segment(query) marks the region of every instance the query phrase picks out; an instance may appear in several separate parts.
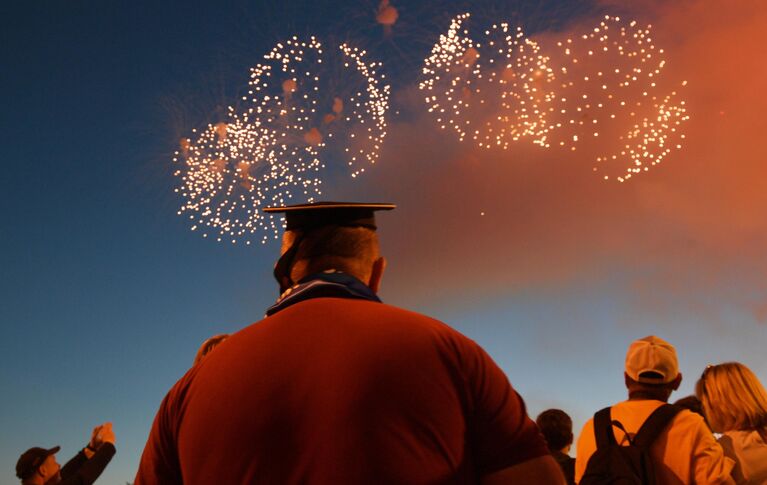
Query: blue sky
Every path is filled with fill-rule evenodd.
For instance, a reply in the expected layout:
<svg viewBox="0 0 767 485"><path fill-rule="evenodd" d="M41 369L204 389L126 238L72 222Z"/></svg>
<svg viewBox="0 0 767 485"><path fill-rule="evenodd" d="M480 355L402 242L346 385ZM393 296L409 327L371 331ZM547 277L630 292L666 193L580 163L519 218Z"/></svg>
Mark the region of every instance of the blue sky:
<svg viewBox="0 0 767 485"><path fill-rule="evenodd" d="M700 122L691 125L689 149L621 190L594 180L577 162L562 167L559 155L532 155L525 149L473 158L473 150L430 127L413 89L419 63L449 16L462 10L456 2L407 4L391 37L383 37L372 19L377 3L296 3L277 8L239 1L215 7L208 2L67 2L5 4L0 8L1 168L0 177L0 323L6 337L0 341L1 418L0 481L13 484L12 470L18 455L28 447L62 445L62 463L87 442L92 425L113 420L119 451L99 483L131 482L154 414L165 392L188 368L200 343L212 334L235 331L259 319L277 295L271 272L278 245L229 246L202 239L179 216L171 158L180 136L214 119L247 79L247 69L277 41L293 33L335 36L363 44L388 67L396 109L379 166L358 183L337 175L326 181L327 198L389 199L401 208L381 219L383 251L391 257L381 298L444 320L487 348L526 399L531 415L556 405L573 414L577 429L595 410L624 397L621 372L625 349L632 340L655 332L677 345L685 380L677 397L689 394L700 371L709 362L740 359L765 380L767 368L762 355L765 342L764 225L763 152L747 134L765 103L763 95L746 99L727 87L730 65L705 69L685 55L711 46L701 33L673 22L688 15L704 33L714 31L721 46L736 45L765 12L727 12L719 27L694 6L637 15L658 16L659 36L680 53L677 67L697 83L688 96ZM604 6L551 2L473 4L482 15L512 12L541 33L590 22ZM744 93L765 82L764 68L753 67L739 85ZM747 46L732 55L733 66L751 62ZM733 157L727 164L713 154L719 150Z"/></svg>

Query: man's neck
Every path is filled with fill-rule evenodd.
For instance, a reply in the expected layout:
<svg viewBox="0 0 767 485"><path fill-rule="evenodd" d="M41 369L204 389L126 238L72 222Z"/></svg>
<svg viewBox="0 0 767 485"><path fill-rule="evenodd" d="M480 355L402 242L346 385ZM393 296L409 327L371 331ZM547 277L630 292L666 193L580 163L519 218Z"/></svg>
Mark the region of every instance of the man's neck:
<svg viewBox="0 0 767 485"><path fill-rule="evenodd" d="M629 394L629 401L655 400L667 403L670 395L663 393L652 392L642 391L635 391Z"/></svg>

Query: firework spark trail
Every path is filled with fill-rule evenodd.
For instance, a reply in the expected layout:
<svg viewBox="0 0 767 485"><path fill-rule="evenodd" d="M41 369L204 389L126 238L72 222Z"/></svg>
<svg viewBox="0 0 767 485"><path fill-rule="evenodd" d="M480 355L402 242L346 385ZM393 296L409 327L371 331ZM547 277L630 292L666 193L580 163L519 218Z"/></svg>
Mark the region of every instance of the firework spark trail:
<svg viewBox="0 0 767 485"><path fill-rule="evenodd" d="M247 94L241 98L245 109L228 108L227 121L209 125L199 132L194 129L192 139L182 139L173 161L181 167L174 173L182 180L176 191L185 199L178 215L187 215L192 222L192 230L201 230L206 238L210 232L220 241L251 243L250 237L260 232L261 242L277 236L283 221L263 212L262 207L310 201L321 194L322 170L331 162L345 162L354 178L364 172L365 166L377 162L380 147L386 135L386 114L388 107L389 87L382 85L383 76L376 73L380 63L365 63L365 52L344 44L328 53L314 37L305 42L294 37L278 45L264 57L265 61L252 68Z"/></svg>
<svg viewBox="0 0 767 485"><path fill-rule="evenodd" d="M557 61L557 124L561 129L553 132L550 143L568 148L573 151L589 139L599 142L590 143L595 165L592 170L602 173L605 180L614 179L622 182L662 162L673 149L679 149L684 135L680 130L680 125L689 119L684 101L678 99L678 91L686 82L675 83L664 78L663 71L666 62L663 49L656 47L651 37L651 26L642 27L634 21L626 22L617 17L607 16L588 33L576 38L557 43L558 52L551 54Z"/></svg>
<svg viewBox="0 0 767 485"><path fill-rule="evenodd" d="M675 148L681 148L681 124L689 119L684 102L661 76L665 63L663 50L655 47L650 36L650 27L642 28L635 22L622 22L620 18L607 16L598 26L580 37L557 43L556 47L544 51L539 44L525 37L521 28L511 29L507 23L499 23L484 31L482 43L473 39L464 24L470 18L468 13L454 18L446 35L441 35L424 64L419 88L426 94L425 102L441 128L455 131L460 141L473 140L479 147L508 149L513 142L528 140L542 147L566 147L572 151L587 146L595 152L593 170L601 172L606 180L615 179L622 182L658 164Z"/></svg>
<svg viewBox="0 0 767 485"><path fill-rule="evenodd" d="M507 149L510 143L528 137L536 144L545 145L546 135L551 128L546 116L554 109L551 104L554 98L552 79L554 74L548 64L548 58L540 53L540 47L525 36L521 28L512 29L507 23L496 24L484 32L485 40L481 42L473 40L464 24L469 18L469 14L463 14L454 18L446 35L441 35L424 64L423 71L424 78L418 87L426 93L425 101L442 129L449 127L456 132L460 140L471 139L483 148L498 146Z"/></svg>

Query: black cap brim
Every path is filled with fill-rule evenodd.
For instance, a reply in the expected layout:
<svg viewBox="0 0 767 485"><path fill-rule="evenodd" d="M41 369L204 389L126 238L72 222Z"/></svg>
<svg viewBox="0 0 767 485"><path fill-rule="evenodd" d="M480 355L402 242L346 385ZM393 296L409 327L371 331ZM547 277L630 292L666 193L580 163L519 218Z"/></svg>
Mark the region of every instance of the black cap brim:
<svg viewBox="0 0 767 485"><path fill-rule="evenodd" d="M389 203L327 202L312 203L278 207L269 207L262 210L267 213L284 213L286 221L286 230L292 231L297 230L309 230L319 227L332 225L347 226L358 226L376 229L374 212L395 209L396 205Z"/></svg>

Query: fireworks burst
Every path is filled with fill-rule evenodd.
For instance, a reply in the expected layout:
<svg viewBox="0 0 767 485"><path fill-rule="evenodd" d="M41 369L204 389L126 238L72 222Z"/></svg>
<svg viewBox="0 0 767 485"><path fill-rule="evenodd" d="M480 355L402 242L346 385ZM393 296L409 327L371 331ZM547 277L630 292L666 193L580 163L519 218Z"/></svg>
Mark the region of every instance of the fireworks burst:
<svg viewBox="0 0 767 485"><path fill-rule="evenodd" d="M473 40L464 24L469 18L469 14L463 14L454 18L446 35L441 35L424 64L423 71L424 78L418 87L426 93L425 101L442 129L449 127L456 132L460 140L471 139L484 149L496 146L506 149L510 143L525 137L540 145L546 145L546 136L551 127L546 117L553 109L554 94L552 90L554 73L548 65L548 58L541 54L538 44L527 38L520 27L512 28L506 23L496 24L484 32L483 42Z"/></svg>
<svg viewBox="0 0 767 485"><path fill-rule="evenodd" d="M594 171L602 172L605 180L613 178L621 182L658 164L674 149L681 148L681 140L685 137L679 126L688 119L684 100L678 100L677 90L687 83L682 81L675 89L662 77L666 62L663 49L656 47L651 38L651 26L641 27L634 21L626 23L618 17L606 16L599 25L580 37L556 43L559 51L554 57L561 60L558 70L557 103L558 124L562 129L554 133L552 143L574 150L585 141L599 139L599 143L591 143L596 153Z"/></svg>
<svg viewBox="0 0 767 485"><path fill-rule="evenodd" d="M613 178L621 182L658 164L675 148L681 148L681 124L689 119L684 101L678 99L677 88L669 90L668 83L661 83L665 62L663 49L656 48L650 36L650 27L640 28L636 22L624 23L620 18L607 16L599 25L579 38L569 39L544 52L538 43L526 37L520 27L512 30L507 23L495 24L485 32L482 42L472 39L464 23L470 18L468 13L454 18L446 35L442 34L424 63L422 80L418 87L426 94L425 102L441 128L455 131L460 141L471 140L481 147L508 149L511 143L526 139L542 147L560 146L574 151L580 146L587 146L595 151L593 171L601 171L606 180Z"/></svg>
<svg viewBox="0 0 767 485"><path fill-rule="evenodd" d="M243 241L250 245L253 234L260 233L261 242L266 242L270 235L276 238L283 219L264 213L261 209L268 206L311 201L321 193L321 172L331 162L345 162L354 178L364 172L366 166L377 162L380 147L386 135L386 114L388 107L389 87L382 85L383 76L377 73L378 63L365 63L365 52L341 43L337 51L326 52L313 36L306 42L294 37L278 45L264 57L265 61L252 68L247 94L242 97L243 109L229 107L226 122L211 124L201 131L194 130L191 138L182 139L173 161L181 166L175 173L182 182L176 190L185 199L178 215L187 215L192 222L192 230L201 230L206 238L212 232L218 241Z"/></svg>

